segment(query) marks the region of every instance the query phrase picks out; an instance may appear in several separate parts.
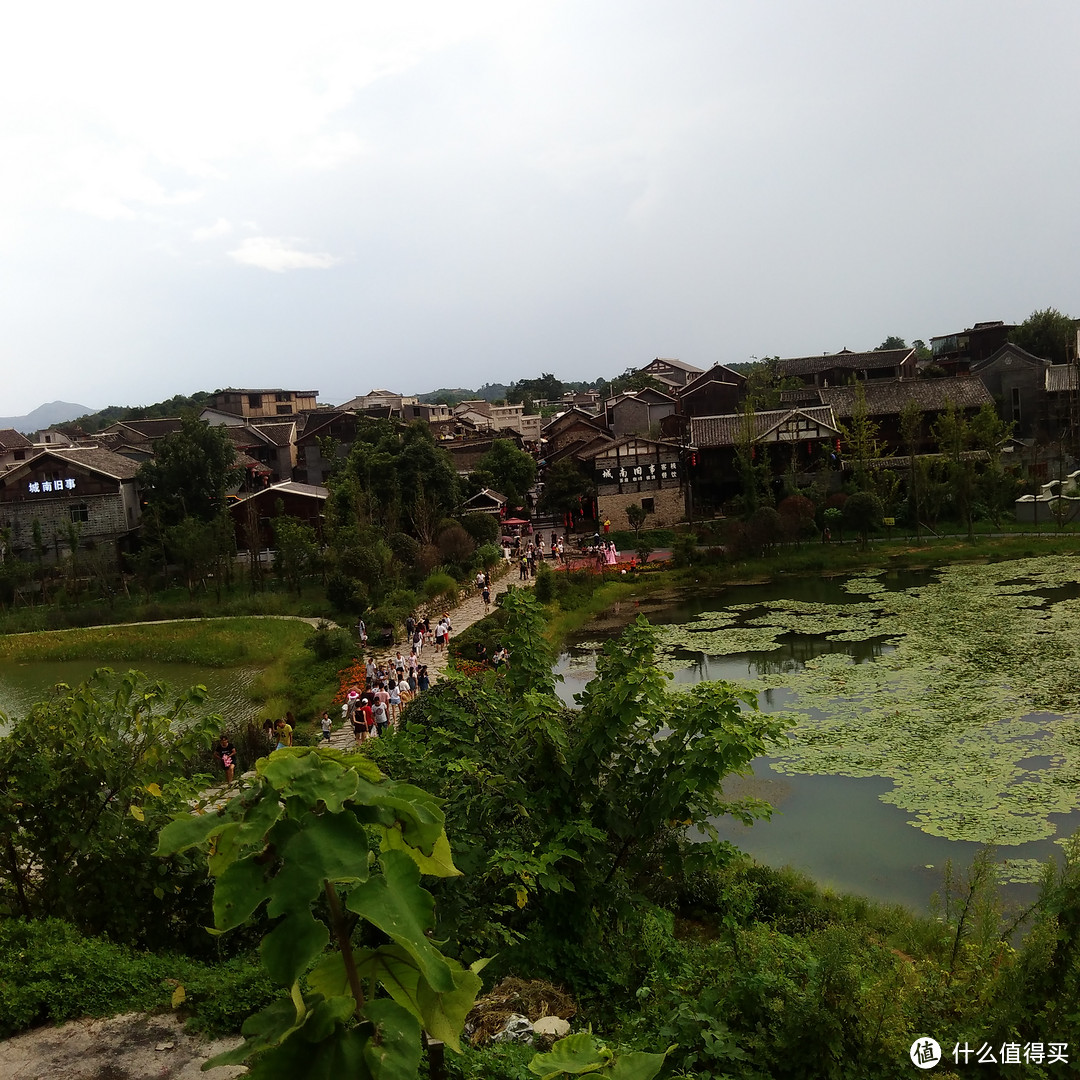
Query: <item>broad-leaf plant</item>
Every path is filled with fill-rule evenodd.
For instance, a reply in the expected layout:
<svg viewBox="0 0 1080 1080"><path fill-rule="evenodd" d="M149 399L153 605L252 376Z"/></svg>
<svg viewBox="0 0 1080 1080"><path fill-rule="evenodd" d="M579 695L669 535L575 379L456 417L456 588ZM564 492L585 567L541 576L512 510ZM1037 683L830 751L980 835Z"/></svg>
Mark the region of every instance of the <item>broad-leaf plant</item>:
<svg viewBox="0 0 1080 1080"><path fill-rule="evenodd" d="M271 977L289 993L244 1023L244 1044L207 1062L209 1066L249 1062L252 1080L346 1077L362 1080L402 1080L416 1076L423 1050L422 1032L459 1050L459 1034L480 986L480 962L467 969L443 954L429 936L434 927L434 900L421 883L422 875L457 876L437 801L417 787L388 779L368 760L327 749L289 747L258 761L253 783L219 810L180 816L161 831L159 855L169 855L200 844L209 846L209 870L215 881L213 909L215 930L222 933L250 921L263 904L271 925L260 946L261 959Z"/></svg>

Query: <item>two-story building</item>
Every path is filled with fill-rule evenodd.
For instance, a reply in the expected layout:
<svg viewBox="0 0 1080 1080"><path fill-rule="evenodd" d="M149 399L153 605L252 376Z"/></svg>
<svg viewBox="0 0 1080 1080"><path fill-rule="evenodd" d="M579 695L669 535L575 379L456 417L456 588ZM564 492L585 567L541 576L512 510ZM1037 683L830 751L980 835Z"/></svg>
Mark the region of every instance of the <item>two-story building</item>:
<svg viewBox="0 0 1080 1080"><path fill-rule="evenodd" d="M101 447L73 446L39 451L0 475L0 527L10 527L13 549L24 557L30 555L35 520L50 553L69 548L73 525L80 545L123 542L138 528L141 516L141 506L135 480L138 463Z"/></svg>
<svg viewBox="0 0 1080 1080"><path fill-rule="evenodd" d="M317 409L318 390L252 389L238 389L230 388L217 394L211 399L209 407L215 411L246 419L264 419L294 416L298 413Z"/></svg>

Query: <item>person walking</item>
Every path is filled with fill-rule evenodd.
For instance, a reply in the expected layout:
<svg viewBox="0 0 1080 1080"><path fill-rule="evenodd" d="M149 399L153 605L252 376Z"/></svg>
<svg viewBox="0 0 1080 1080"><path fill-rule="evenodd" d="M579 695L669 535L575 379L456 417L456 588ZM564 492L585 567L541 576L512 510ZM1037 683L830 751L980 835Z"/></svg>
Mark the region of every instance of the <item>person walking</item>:
<svg viewBox="0 0 1080 1080"><path fill-rule="evenodd" d="M485 610L486 615L490 609L491 592L489 586L485 585L482 590L481 594Z"/></svg>
<svg viewBox="0 0 1080 1080"><path fill-rule="evenodd" d="M421 693L429 689L430 683L427 666L423 665L419 668L418 675L418 688Z"/></svg>
<svg viewBox="0 0 1080 1080"><path fill-rule="evenodd" d="M233 782L237 757L235 748L227 734L222 733L213 748L214 753L224 770L227 783Z"/></svg>
<svg viewBox="0 0 1080 1080"><path fill-rule="evenodd" d="M327 711L323 711L320 722L322 734L322 740L328 744L331 740L332 722Z"/></svg>
<svg viewBox="0 0 1080 1080"><path fill-rule="evenodd" d="M372 713L378 737L383 737L387 730L389 723L387 708L381 701L377 700L372 707Z"/></svg>

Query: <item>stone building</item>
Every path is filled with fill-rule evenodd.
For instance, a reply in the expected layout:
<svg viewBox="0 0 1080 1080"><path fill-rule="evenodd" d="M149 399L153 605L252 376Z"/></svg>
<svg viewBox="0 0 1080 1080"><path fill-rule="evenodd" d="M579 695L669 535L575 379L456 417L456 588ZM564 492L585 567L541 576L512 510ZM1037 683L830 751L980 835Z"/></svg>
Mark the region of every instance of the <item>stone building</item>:
<svg viewBox="0 0 1080 1080"><path fill-rule="evenodd" d="M596 497L598 521L610 520L615 529L629 527L625 509L632 504L640 504L650 516L645 527L658 528L674 525L685 517L685 504L681 482L681 446L629 436L609 443L583 455L581 459L583 465L591 470L597 493Z"/></svg>
<svg viewBox="0 0 1080 1080"><path fill-rule="evenodd" d="M138 464L127 457L96 447L70 447L42 450L0 475L0 527L10 527L13 550L25 558L32 555L33 522L37 521L49 551L55 555L69 546L70 525L77 526L80 545L123 542L137 529L142 514L135 479Z"/></svg>

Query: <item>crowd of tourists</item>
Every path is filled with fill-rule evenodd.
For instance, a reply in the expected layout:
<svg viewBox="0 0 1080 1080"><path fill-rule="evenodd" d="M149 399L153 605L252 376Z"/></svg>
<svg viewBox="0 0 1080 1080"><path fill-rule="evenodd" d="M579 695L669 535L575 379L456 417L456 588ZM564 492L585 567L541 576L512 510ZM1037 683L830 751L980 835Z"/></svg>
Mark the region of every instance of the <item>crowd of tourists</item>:
<svg viewBox="0 0 1080 1080"><path fill-rule="evenodd" d="M395 656L377 660L370 653L366 659L363 686L350 689L341 708L341 720L352 732L357 746L370 738L383 737L398 728L404 706L430 687L428 667L422 660L426 647L440 653L448 648L454 630L448 610L432 626L431 617L417 618L409 614L404 625L408 654L398 648ZM287 713L283 719L263 721L263 734L268 746L277 749L292 745L295 722L292 713ZM227 734L222 734L213 751L229 782L233 781L238 753ZM476 574L475 585L487 612L491 603L491 578L485 570ZM320 717L321 741L330 744L334 721L325 710ZM509 652L501 647L490 660L495 669L509 665ZM356 625L362 652L366 650L368 638L366 625L361 617ZM478 658L487 663L486 654Z"/></svg>

